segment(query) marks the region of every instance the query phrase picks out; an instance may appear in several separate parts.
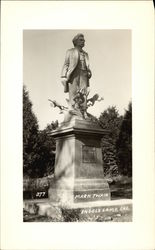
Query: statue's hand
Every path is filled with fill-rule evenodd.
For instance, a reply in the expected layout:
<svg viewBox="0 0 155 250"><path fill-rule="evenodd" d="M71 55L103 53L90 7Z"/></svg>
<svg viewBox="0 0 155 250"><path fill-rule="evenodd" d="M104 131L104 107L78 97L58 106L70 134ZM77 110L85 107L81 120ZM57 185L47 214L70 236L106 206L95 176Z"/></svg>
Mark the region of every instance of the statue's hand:
<svg viewBox="0 0 155 250"><path fill-rule="evenodd" d="M92 76L92 74L90 70L88 72L88 78L90 79Z"/></svg>
<svg viewBox="0 0 155 250"><path fill-rule="evenodd" d="M66 77L62 77L61 79L61 83L62 83L64 87L64 91L65 93L69 92L68 79Z"/></svg>
<svg viewBox="0 0 155 250"><path fill-rule="evenodd" d="M67 78L63 77L62 79L61 77L61 82L63 85L64 86L65 86L67 82Z"/></svg>

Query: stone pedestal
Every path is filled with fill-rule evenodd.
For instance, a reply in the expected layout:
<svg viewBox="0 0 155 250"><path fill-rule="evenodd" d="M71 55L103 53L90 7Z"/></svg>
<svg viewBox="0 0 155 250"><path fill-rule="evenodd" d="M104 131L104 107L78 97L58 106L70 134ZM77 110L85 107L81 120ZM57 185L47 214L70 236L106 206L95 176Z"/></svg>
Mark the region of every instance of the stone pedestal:
<svg viewBox="0 0 155 250"><path fill-rule="evenodd" d="M52 133L52 135L56 140L56 149L55 172L55 181L51 186L49 190L49 198L51 202L57 203L68 207L72 207L75 203L84 202L110 200L110 192L108 183L105 181L103 171L103 165L101 147L101 139L107 132L103 130L94 122L89 121L85 120L80 120L75 118L70 121L65 123L62 123L59 128Z"/></svg>

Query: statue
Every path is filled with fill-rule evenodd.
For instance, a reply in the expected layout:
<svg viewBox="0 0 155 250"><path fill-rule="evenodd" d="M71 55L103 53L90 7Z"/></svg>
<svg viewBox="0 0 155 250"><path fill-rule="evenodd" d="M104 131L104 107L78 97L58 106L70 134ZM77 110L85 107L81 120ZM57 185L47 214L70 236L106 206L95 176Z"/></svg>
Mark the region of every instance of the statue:
<svg viewBox="0 0 155 250"><path fill-rule="evenodd" d="M87 109L104 99L97 94L95 94L91 97L89 97L89 80L92 74L89 68L89 63L88 54L83 49L85 42L83 34L77 34L73 39L74 48L68 50L66 54L65 62L62 70L61 79L64 86L64 92L69 92L69 98L66 100L68 105L64 105L54 100L48 99L52 107L59 109L59 112L64 115L64 120L59 124L58 128L52 131L51 135L56 141L56 151L54 171L54 180L51 182L48 194L50 201L50 205L52 202L52 210L56 205L59 208L75 209L78 202L80 202L80 211L82 211L82 202L87 203L87 206L91 208L94 206L94 201L110 200L110 191L108 183L104 178L101 143L102 137L108 133L100 127L98 119L94 116L87 112ZM83 218L84 214L79 213L79 217ZM97 194L97 198L93 196ZM89 199L85 198L89 195Z"/></svg>
<svg viewBox="0 0 155 250"><path fill-rule="evenodd" d="M64 86L64 92L69 92L69 108L70 110L74 109L75 103L75 99L78 92L78 91L82 89L85 94L85 99L82 104L81 103L84 112L86 112L86 97L87 89L89 86L89 79L91 78L92 74L90 69L89 68L89 59L88 55L83 49L83 48L85 44L84 35L82 34L77 34L73 39L74 48L72 48L67 51L65 61L63 66L61 75L62 83Z"/></svg>
<svg viewBox="0 0 155 250"><path fill-rule="evenodd" d="M83 48L85 44L84 35L80 33L73 38L73 40L74 48L72 48L67 51L65 61L62 69L61 78L62 83L64 86L64 91L65 93L69 92L69 99L66 99L68 106L69 107L66 107L58 103L57 101L49 99L50 102L52 107L56 107L59 108L61 114L64 114L65 118L64 121L66 121L70 119L70 117L74 115L82 118L83 119L92 119L92 115L90 115L87 111L88 108L94 105L96 101L100 101L104 99L103 98L99 98L99 94L95 94L92 98L87 99L89 93L88 89L89 85L89 79L90 79L92 75L91 71L89 67L89 59L88 55L83 49Z"/></svg>

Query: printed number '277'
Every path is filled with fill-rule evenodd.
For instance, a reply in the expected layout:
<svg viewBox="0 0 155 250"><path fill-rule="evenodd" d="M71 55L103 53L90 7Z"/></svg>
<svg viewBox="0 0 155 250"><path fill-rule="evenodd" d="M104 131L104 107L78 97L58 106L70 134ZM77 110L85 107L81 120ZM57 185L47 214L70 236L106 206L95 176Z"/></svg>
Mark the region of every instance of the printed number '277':
<svg viewBox="0 0 155 250"><path fill-rule="evenodd" d="M45 192L37 192L36 195L36 197L44 197L45 196Z"/></svg>

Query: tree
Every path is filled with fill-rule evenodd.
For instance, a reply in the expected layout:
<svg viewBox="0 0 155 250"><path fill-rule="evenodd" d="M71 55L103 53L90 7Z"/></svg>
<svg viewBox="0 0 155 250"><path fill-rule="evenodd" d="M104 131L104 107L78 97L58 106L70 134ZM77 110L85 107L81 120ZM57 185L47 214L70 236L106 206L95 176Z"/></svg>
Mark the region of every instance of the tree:
<svg viewBox="0 0 155 250"><path fill-rule="evenodd" d="M41 130L43 131L39 131L38 135L37 146L35 162L33 164L33 169L35 170L32 177L38 177L38 178L49 175L53 173L55 157L55 151L54 153L55 148L55 144L52 139L46 132L46 130Z"/></svg>
<svg viewBox="0 0 155 250"><path fill-rule="evenodd" d="M25 86L24 85L23 92L23 169L24 175L26 175L31 176L31 175L33 172L33 167L37 157L36 152L37 147L38 129L38 122L36 117L32 110L32 104L29 98L29 96L28 91L27 91Z"/></svg>
<svg viewBox="0 0 155 250"><path fill-rule="evenodd" d="M101 143L102 149L103 158L104 166L104 172L106 176L113 176L118 174L118 168L119 170L118 163L118 159L117 155L116 142L118 138L122 121L122 116L120 116L115 106L111 106L113 107L109 107L103 112L102 112L99 118L99 122L102 128L109 131L108 132L107 135L106 134L102 140L102 145Z"/></svg>
<svg viewBox="0 0 155 250"><path fill-rule="evenodd" d="M32 104L29 98L29 96L28 91L27 91L25 86L24 85L23 92L23 170L24 176L27 176L31 178L38 177L42 177L50 174L53 173L54 168L55 156L55 141L52 137L51 135L51 131L57 128L58 124L58 121L54 122L53 122L44 129L39 131L38 126L38 122L36 117L32 110Z"/></svg>
<svg viewBox="0 0 155 250"><path fill-rule="evenodd" d="M119 137L117 141L117 151L119 162L119 170L122 174L130 176L132 176L132 103L130 102L128 106L128 111L127 109L124 115L120 130Z"/></svg>
<svg viewBox="0 0 155 250"><path fill-rule="evenodd" d="M51 135L52 130L55 130L58 126L58 121L54 122L53 121L50 125L48 124L46 128L44 130L40 131L39 132L38 136L37 149L37 153L39 156L35 163L36 173L37 171L37 176L40 177L52 174L54 170L55 156L55 152L56 146L55 141Z"/></svg>

